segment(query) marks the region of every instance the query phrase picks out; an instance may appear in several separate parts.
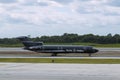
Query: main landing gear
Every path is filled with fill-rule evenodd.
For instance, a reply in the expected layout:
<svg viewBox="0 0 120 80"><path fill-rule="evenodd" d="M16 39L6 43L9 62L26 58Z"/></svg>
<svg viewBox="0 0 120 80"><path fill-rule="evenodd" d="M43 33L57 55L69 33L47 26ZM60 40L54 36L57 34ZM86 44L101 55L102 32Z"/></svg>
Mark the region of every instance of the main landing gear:
<svg viewBox="0 0 120 80"><path fill-rule="evenodd" d="M52 56L57 56L57 53L52 53L51 57Z"/></svg>

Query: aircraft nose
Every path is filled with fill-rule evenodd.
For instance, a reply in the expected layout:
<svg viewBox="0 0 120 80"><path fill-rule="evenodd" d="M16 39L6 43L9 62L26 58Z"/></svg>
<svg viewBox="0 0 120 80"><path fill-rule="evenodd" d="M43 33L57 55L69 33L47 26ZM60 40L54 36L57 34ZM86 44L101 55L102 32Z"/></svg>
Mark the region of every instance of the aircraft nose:
<svg viewBox="0 0 120 80"><path fill-rule="evenodd" d="M94 49L95 53L96 52L100 51L98 49Z"/></svg>

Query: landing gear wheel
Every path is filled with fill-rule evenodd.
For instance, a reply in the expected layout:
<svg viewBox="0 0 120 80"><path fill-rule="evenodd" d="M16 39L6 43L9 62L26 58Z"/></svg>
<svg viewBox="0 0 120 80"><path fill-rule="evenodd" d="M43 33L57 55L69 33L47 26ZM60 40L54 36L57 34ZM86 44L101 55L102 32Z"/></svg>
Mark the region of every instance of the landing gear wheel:
<svg viewBox="0 0 120 80"><path fill-rule="evenodd" d="M52 56L57 56L57 53L52 53L51 57Z"/></svg>
<svg viewBox="0 0 120 80"><path fill-rule="evenodd" d="M91 57L93 55L90 53L88 53L89 57Z"/></svg>

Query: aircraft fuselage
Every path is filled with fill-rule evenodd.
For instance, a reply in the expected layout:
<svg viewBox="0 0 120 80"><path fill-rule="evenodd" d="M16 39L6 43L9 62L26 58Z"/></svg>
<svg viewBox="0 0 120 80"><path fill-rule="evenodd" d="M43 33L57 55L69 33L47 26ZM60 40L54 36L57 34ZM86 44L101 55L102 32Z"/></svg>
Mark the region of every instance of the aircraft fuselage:
<svg viewBox="0 0 120 80"><path fill-rule="evenodd" d="M18 37L19 40L22 41L23 45L24 43L25 48L23 48L31 51L32 51L44 53L53 53L52 56L57 56L58 53L88 53L89 55L90 57L92 53L94 53L98 52L98 50L93 48L94 47L88 46L84 46L70 45L43 45L43 43L41 42L34 42L29 40L28 37L23 37L25 36L21 37Z"/></svg>
<svg viewBox="0 0 120 80"><path fill-rule="evenodd" d="M43 45L41 46L33 46L25 49L27 49L33 51L39 52L50 53L95 53L99 50L96 49L92 49L94 48L90 46L82 46L68 45Z"/></svg>

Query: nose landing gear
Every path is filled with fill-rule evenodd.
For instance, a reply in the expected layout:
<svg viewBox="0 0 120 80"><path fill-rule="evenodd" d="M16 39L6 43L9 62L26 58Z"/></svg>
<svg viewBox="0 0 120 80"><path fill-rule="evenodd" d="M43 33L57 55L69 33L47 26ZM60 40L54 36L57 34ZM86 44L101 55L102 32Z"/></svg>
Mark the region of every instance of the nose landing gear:
<svg viewBox="0 0 120 80"><path fill-rule="evenodd" d="M88 53L88 56L91 57L92 55L92 53Z"/></svg>

